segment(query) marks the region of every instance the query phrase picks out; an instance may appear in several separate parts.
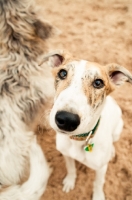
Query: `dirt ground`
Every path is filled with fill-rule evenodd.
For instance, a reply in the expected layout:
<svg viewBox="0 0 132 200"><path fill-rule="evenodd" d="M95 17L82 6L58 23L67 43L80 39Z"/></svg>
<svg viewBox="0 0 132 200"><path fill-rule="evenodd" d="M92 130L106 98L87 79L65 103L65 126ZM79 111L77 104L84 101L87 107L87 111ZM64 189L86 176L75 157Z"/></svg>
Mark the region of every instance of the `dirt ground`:
<svg viewBox="0 0 132 200"><path fill-rule="evenodd" d="M66 49L80 58L105 64L115 62L126 67L132 72L132 0L74 0L37 0L37 2L41 7L41 13L44 18L49 21L55 26L62 31L60 35L52 39L49 43L49 49L55 49L64 48ZM118 89L112 94L122 109L124 122L124 128L120 140L115 144L116 150L116 156L109 164L104 189L106 196L106 200L132 200L132 121L132 87L128 82L125 85ZM62 181L66 174L65 164L62 156L55 148L55 133L52 131L47 131L40 135L40 140L48 161L50 161L53 167L53 172L49 180L47 188L41 200L90 200L92 193L93 183L95 172L79 163L76 161L77 171L77 179L75 189L67 194L62 192Z"/></svg>

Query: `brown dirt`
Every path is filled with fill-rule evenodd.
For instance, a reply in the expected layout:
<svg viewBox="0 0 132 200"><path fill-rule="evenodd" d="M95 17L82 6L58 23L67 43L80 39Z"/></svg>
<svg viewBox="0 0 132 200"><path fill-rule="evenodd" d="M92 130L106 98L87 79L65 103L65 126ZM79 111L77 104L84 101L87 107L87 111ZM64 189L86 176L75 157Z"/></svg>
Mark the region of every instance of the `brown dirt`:
<svg viewBox="0 0 132 200"><path fill-rule="evenodd" d="M45 19L49 21L62 31L61 35L58 36L51 40L49 44L50 49L55 49L64 48L66 49L80 58L98 62L102 64L113 62L119 63L127 68L132 72L132 0L110 0L112 1L104 0L58 0L36 0L41 7L41 13ZM106 180L104 188L107 200L132 200L132 129L131 131L132 123L132 86L127 83L112 94L119 104L123 112L123 117L125 125L120 140L115 144L116 150L116 157L110 162L106 176ZM55 150L55 133L52 131L45 131L44 134L41 134L40 139L42 145L48 161L50 161L54 169L48 183L47 189L42 198L42 200L85 200L90 200L92 193L92 186L95 174L94 171L77 162L76 161L77 171L77 179L75 189L67 194L62 192L62 180L66 174L65 164L62 156L59 152Z"/></svg>

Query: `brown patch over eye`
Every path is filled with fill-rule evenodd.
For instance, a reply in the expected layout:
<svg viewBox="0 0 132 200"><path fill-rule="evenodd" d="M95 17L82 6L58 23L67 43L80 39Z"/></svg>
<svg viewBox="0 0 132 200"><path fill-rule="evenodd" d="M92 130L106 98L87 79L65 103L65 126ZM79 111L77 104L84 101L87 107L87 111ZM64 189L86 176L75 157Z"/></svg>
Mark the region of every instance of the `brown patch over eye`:
<svg viewBox="0 0 132 200"><path fill-rule="evenodd" d="M107 77L104 70L103 70L101 66L97 66L97 71L93 70L92 72L92 67L96 66L96 63L92 64L87 63L89 64L86 69L82 80L83 90L87 98L88 102L90 105L94 110L98 108L102 103L106 95L106 90L108 86L107 83ZM89 66L90 64L90 68ZM103 76L103 80L102 78Z"/></svg>
<svg viewBox="0 0 132 200"><path fill-rule="evenodd" d="M71 83L74 75L74 67L75 69L74 65L70 64L66 64L68 65L64 65L62 69L62 65L61 67L53 68L53 74L55 78L55 85L56 93L56 97L60 94L62 90L66 89Z"/></svg>

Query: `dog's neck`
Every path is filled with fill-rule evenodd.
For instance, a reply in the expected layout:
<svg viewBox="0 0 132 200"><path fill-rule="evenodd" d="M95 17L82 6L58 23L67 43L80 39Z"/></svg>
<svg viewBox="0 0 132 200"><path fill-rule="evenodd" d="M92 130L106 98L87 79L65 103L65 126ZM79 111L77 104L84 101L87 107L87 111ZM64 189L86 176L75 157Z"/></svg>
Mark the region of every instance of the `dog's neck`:
<svg viewBox="0 0 132 200"><path fill-rule="evenodd" d="M95 134L99 125L100 119L101 118L99 118L96 124L92 130L88 132L76 135L74 135L70 136L70 139L77 140L79 141L86 140L88 136L89 137L91 138L94 137Z"/></svg>
<svg viewBox="0 0 132 200"><path fill-rule="evenodd" d="M87 138L91 131L94 133L92 134L91 134L90 138L94 138L94 137L96 133L100 123L101 117L105 103L106 103L106 99L105 99L102 105L98 110L97 112L96 110L96 115L94 112L92 116L91 114L91 119L89 124L88 125L88 130L87 128L85 133L81 133L77 135L79 135L85 134L86 132L87 136L83 138L81 139L83 140L75 139L71 138L72 137L77 136L75 135L70 136L70 139L71 139L72 143L76 143L77 140L77 144L80 146L81 144L81 146L85 144L83 143L86 143Z"/></svg>

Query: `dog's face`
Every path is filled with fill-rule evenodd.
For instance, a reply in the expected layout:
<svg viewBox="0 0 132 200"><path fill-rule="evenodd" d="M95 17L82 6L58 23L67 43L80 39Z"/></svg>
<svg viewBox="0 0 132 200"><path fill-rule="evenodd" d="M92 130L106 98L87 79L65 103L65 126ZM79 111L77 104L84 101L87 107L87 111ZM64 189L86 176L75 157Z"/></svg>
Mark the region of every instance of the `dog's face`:
<svg viewBox="0 0 132 200"><path fill-rule="evenodd" d="M57 54L50 57L50 64L53 68L53 72L55 79L55 85L56 93L53 107L51 111L50 117L50 121L52 128L58 132L66 133L70 135L84 133L91 130L99 118L104 104L106 96L113 90L115 85L119 85L126 81L132 80L132 76L126 69L122 68L115 64L112 64L105 67L95 63L82 60L73 59L68 56L68 58L65 57L65 55L59 55Z"/></svg>

